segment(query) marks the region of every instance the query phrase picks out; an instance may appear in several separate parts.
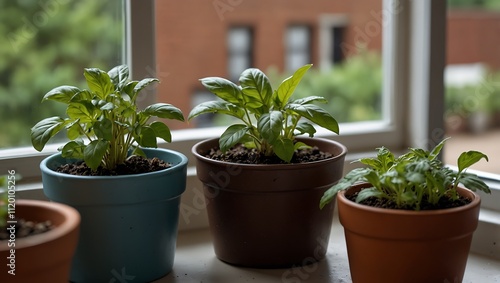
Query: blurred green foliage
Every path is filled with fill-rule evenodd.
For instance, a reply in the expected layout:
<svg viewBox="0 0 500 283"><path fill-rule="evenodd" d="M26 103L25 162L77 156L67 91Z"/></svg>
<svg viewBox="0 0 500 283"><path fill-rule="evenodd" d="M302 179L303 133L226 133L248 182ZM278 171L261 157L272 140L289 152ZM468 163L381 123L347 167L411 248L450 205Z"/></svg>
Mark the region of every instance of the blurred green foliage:
<svg viewBox="0 0 500 283"><path fill-rule="evenodd" d="M2 127L0 134L0 148L30 145L30 128L44 117L63 114L65 109L64 105L50 104L40 104L44 94L56 86L68 84L84 88L85 84L82 74L84 68L89 66L108 69L123 62L124 27L123 22L123 1L119 0L106 1L94 0L81 1L71 0L16 0L0 0L0 38L4 39L0 47L0 119Z"/></svg>
<svg viewBox="0 0 500 283"><path fill-rule="evenodd" d="M294 96L296 98L301 98L314 95L323 97L328 100L328 104L320 106L333 115L338 122L354 122L381 119L382 115L381 105L382 97L382 70L381 57L379 52L363 50L357 54L334 66L326 72L318 69L311 69L303 78L301 82L296 89ZM280 81L288 75L278 73L275 69L270 69L268 73L272 82Z"/></svg>
<svg viewBox="0 0 500 283"><path fill-rule="evenodd" d="M449 8L476 8L490 10L500 10L500 1L496 0L448 0L448 4Z"/></svg>

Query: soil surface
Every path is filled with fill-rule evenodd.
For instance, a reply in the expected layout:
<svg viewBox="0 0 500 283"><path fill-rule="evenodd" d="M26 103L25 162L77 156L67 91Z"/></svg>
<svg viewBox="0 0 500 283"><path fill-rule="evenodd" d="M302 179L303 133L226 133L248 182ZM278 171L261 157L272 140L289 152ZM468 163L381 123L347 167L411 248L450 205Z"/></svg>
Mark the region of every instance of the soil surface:
<svg viewBox="0 0 500 283"><path fill-rule="evenodd" d="M131 156L126 160L124 164L120 164L113 170L109 170L104 168L100 166L96 171L92 171L83 161L75 163L62 165L56 169L57 172L69 174L73 175L86 176L106 176L125 175L138 174L152 172L162 170L171 167L171 164L165 162L155 157L150 159L145 158L141 156Z"/></svg>
<svg viewBox="0 0 500 283"><path fill-rule="evenodd" d="M6 229L12 226L10 225L15 225L15 239L26 237L39 234L44 233L53 229L54 227L50 221L40 222L27 221L23 219L19 219L16 224L7 224L7 228L0 230L0 240L6 240L10 239L11 231Z"/></svg>
<svg viewBox="0 0 500 283"><path fill-rule="evenodd" d="M424 199L421 205L421 210L434 210L450 208L459 207L467 204L473 201L467 198L460 196L460 198L456 200L446 197L441 198L437 205L431 204ZM414 210L412 207L397 207L395 203L390 201L386 199L379 199L374 197L370 197L359 203L366 205L374 207L383 208L393 209ZM345 197L354 202L358 194L358 192L351 195Z"/></svg>
<svg viewBox="0 0 500 283"><path fill-rule="evenodd" d="M239 145L232 148L225 153L222 152L218 147L214 147L203 155L208 158L221 161L244 164L284 164L286 163L275 155L271 156L266 156L255 149L251 149L247 148L242 145ZM297 149L290 163L304 163L333 158L333 154L321 151L316 146L311 148Z"/></svg>

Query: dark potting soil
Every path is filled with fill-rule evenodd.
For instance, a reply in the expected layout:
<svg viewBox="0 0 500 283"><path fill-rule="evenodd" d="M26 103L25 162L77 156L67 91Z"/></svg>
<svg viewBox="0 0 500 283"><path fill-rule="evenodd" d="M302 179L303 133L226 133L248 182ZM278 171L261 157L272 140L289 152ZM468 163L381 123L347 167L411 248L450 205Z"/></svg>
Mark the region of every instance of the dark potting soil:
<svg viewBox="0 0 500 283"><path fill-rule="evenodd" d="M442 197L436 205L431 204L424 199L421 205L421 210L434 210L450 208L459 207L467 204L472 201L468 198L460 196L456 201L452 199L447 197ZM370 197L359 203L361 204L381 208L393 209L414 210L413 208L409 207L397 207L395 203L389 200L385 199L379 199L374 197ZM358 192L355 193L345 197L354 202L358 194Z"/></svg>
<svg viewBox="0 0 500 283"><path fill-rule="evenodd" d="M114 170L109 170L102 167L103 166L98 167L96 171L92 171L86 164L86 163L82 161L75 163L62 165L56 169L57 172L69 174L73 175L86 176L108 176L125 175L138 174L152 172L162 170L171 167L171 164L165 162L155 157L150 159L140 156L130 156L123 164L119 164Z"/></svg>
<svg viewBox="0 0 500 283"><path fill-rule="evenodd" d="M286 163L275 155L271 156L266 156L255 149L251 149L247 148L242 145L238 145L230 149L224 154L218 147L214 147L203 155L208 158L221 161L244 164L283 164ZM316 147L300 149L296 150L290 163L304 163L322 160L332 158L333 154L321 151Z"/></svg>
<svg viewBox="0 0 500 283"><path fill-rule="evenodd" d="M7 224L6 228L0 230L0 240L7 240L11 238L11 234L14 234L16 239L44 233L53 229L54 227L50 221L39 222L27 221L23 219L18 219L16 224ZM11 227L13 227L15 232L11 233Z"/></svg>

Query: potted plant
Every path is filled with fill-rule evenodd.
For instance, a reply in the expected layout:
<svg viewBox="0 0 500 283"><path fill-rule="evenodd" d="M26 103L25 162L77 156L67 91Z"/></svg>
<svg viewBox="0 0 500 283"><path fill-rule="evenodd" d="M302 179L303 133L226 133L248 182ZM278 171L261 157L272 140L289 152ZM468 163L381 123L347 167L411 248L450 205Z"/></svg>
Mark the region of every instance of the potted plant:
<svg viewBox="0 0 500 283"><path fill-rule="evenodd" d="M172 268L176 241L180 195L185 190L187 163L187 158L178 152L157 148L157 137L169 142L172 136L167 125L158 121L150 121L150 117L184 120L183 115L179 109L167 103L156 103L140 111L136 103L141 91L158 79L150 78L130 82L128 66L120 65L107 72L96 68L86 68L84 73L89 89L81 89L71 86L56 87L44 96L43 101L52 100L67 104L67 118L53 117L42 120L31 129L31 137L34 148L41 151L49 139L65 128L70 141L60 148L61 152L44 159L41 163L44 193L51 200L71 205L79 211L82 217L80 238L74 259L70 278L72 282L112 282L126 276L140 282L151 281L168 273Z"/></svg>
<svg viewBox="0 0 500 283"><path fill-rule="evenodd" d="M431 151L411 148L407 153L396 158L389 150L383 147L379 149L376 158L366 158L358 160L368 168L357 168L348 173L343 179L324 194L319 206L324 207L337 195L339 219L344 228L352 282L461 282L463 277L473 233L477 227L480 204L480 197L472 191L480 190L489 193L489 187L474 174L466 172L469 167L487 156L480 152L474 151L464 152L458 157L458 172L443 165L438 156L445 142L445 139Z"/></svg>
<svg viewBox="0 0 500 283"><path fill-rule="evenodd" d="M8 175L0 177L0 255L3 267L0 276L0 282L68 282L69 275L72 258L77 245L80 216L76 210L66 205L35 200L15 200L15 171L11 170Z"/></svg>
<svg viewBox="0 0 500 283"><path fill-rule="evenodd" d="M323 97L313 96L300 99L290 99L294 91L311 64L298 69L293 75L282 82L277 89L273 90L267 76L260 70L253 68L245 70L240 76L238 85L223 78L213 77L201 79L201 84L222 100L202 103L193 108L187 119L206 113L220 113L234 117L241 121L228 127L219 139L206 140L195 145L192 151L197 160L197 175L204 185L209 223L213 237L216 256L223 261L236 265L256 267L280 267L307 264L324 258L328 243L333 212L333 205L328 206L326 214L321 213L317 204L324 192L341 178L346 147L334 141L313 137L316 131L312 122L338 134L338 123L329 113L312 103L317 102L327 103ZM297 138L298 134L308 134L310 138Z"/></svg>

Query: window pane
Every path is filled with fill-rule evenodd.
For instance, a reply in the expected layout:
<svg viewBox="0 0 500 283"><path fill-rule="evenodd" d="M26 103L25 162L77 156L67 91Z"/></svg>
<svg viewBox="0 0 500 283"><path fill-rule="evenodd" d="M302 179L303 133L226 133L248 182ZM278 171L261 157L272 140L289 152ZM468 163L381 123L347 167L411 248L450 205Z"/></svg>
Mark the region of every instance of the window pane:
<svg viewBox="0 0 500 283"><path fill-rule="evenodd" d="M489 156L489 162L482 161L472 168L500 175L500 160L498 156L498 143L500 136L500 54L498 50L500 26L500 6L498 1L482 1L448 0L448 11L447 65L445 73L446 99L445 119L447 136L451 137L445 148L444 157L447 163L456 165L456 160L460 152L471 150L480 150Z"/></svg>
<svg viewBox="0 0 500 283"><path fill-rule="evenodd" d="M205 88L199 83L200 78L216 76L232 80L239 77L240 68L250 61L251 67L259 68L269 76L274 87L292 71L305 64L311 63L315 66L308 71L294 97L314 95L324 96L330 103L322 106L330 112L341 122L352 122L380 120L391 115L382 115L383 98L382 93L382 62L381 58L383 15L391 15L391 11L383 11L382 1L363 0L347 1L312 1L290 0L285 6L282 2L261 0L249 1L196 1L156 0L156 28L157 72L169 74L158 87L157 99L180 107L184 113L189 113L194 101ZM189 123L174 123L169 121L171 128L199 127L208 125L206 119L198 123L194 120ZM235 53L234 50L248 51L251 55L249 60L248 53ZM220 120L214 121L213 125L220 125ZM250 41L246 35L251 34Z"/></svg>
<svg viewBox="0 0 500 283"><path fill-rule="evenodd" d="M40 104L43 95L56 86L65 85L74 85L78 87L85 87L83 77L83 67L97 67L107 70L123 62L124 27L123 20L124 9L122 0L102 1L98 0L80 1L36 1L28 0L20 1L0 0L0 37L4 40L0 47L1 60L0 67L0 119L3 129L0 133L0 148L5 148L31 145L30 136L30 128L37 122L47 117L64 115L65 106L51 101ZM64 135L58 138L64 140Z"/></svg>

